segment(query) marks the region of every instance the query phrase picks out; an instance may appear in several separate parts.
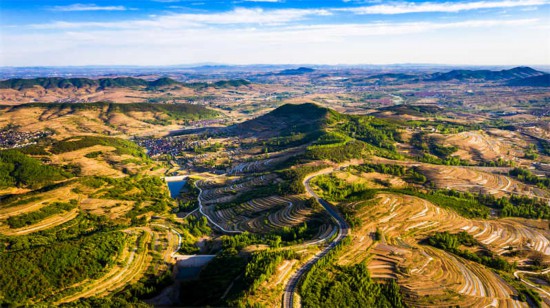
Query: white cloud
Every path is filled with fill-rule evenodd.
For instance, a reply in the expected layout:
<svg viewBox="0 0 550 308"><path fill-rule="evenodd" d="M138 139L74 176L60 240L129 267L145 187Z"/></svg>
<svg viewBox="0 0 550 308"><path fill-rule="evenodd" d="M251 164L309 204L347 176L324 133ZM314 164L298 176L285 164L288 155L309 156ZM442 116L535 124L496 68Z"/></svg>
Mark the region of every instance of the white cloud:
<svg viewBox="0 0 550 308"><path fill-rule="evenodd" d="M447 23L422 22L418 23L383 23L269 27L215 27L167 29L150 27L129 29L88 29L39 33L31 32L25 35L8 34L4 38L3 65L90 65L95 64L118 65L124 64L159 65L206 62L215 62L241 64L262 63L319 63L336 64L371 63L375 64L408 62L413 63L482 64L550 64L548 47L544 41L544 31L533 31L542 21L528 19L512 20L481 20Z"/></svg>
<svg viewBox="0 0 550 308"><path fill-rule="evenodd" d="M405 2L401 2L389 4L384 4L350 8L334 9L340 11L347 11L359 14L381 14L386 15L412 13L446 12L451 13L470 10L502 8L525 7L543 5L549 2L545 0L506 0L504 1L488 1L466 2L425 2L421 3Z"/></svg>
<svg viewBox="0 0 550 308"><path fill-rule="evenodd" d="M77 11L122 11L126 10L126 7L122 6L99 6L95 4L77 4L79 3L65 6L55 6L50 8L51 10L56 11L66 12Z"/></svg>
<svg viewBox="0 0 550 308"><path fill-rule="evenodd" d="M490 28L501 27L520 26L537 25L538 19L518 19L514 20L476 20L444 23L422 22L390 23L378 22L380 23L356 24L322 25L288 27L271 31L268 35L263 35L254 39L281 42L290 41L315 41L332 42L339 41L343 38L354 38L380 36L395 36L431 32L439 30L453 29Z"/></svg>
<svg viewBox="0 0 550 308"><path fill-rule="evenodd" d="M377 63L416 62L482 64L550 64L550 47L547 43L546 19L525 18L507 19L497 16L480 20L405 22L342 22L335 24L316 17L331 14L332 10L312 9L288 9L270 10L237 8L228 12L171 14L145 17L141 19L101 22L77 22L57 21L52 23L31 25L31 29L23 27L2 34L3 47L0 65L69 65L114 64L163 65L200 62L253 63Z"/></svg>
<svg viewBox="0 0 550 308"><path fill-rule="evenodd" d="M106 22L68 22L60 21L44 24L36 24L30 25L31 28L38 29L70 29L93 28L100 28L123 29L148 27L167 28L196 27L214 25L234 25L253 24L274 26L303 20L308 17L313 16L322 16L331 15L330 11L319 9L282 9L266 11L262 9L252 9L238 8L231 11L218 13L205 14L201 13L195 14L172 14L153 17L149 19L128 21Z"/></svg>

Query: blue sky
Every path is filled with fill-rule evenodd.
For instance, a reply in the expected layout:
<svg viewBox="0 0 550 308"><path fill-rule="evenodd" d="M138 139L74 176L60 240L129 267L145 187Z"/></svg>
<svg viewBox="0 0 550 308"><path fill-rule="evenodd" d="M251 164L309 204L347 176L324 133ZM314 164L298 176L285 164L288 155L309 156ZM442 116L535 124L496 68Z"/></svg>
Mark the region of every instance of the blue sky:
<svg viewBox="0 0 550 308"><path fill-rule="evenodd" d="M318 64L371 64L416 63L494 65L524 65L537 64L550 65L550 0L396 1L364 0L232 0L138 0L132 1L106 0L0 0L0 66L99 65L170 65L211 62L233 64L258 64L262 63L283 64L303 63Z"/></svg>

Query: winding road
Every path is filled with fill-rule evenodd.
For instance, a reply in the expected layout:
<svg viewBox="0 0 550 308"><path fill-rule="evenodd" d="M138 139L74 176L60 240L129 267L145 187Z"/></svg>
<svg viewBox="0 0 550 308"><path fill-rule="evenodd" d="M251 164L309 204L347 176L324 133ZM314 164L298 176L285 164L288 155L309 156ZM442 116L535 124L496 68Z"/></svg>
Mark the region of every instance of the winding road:
<svg viewBox="0 0 550 308"><path fill-rule="evenodd" d="M202 199L202 195L203 191L202 190L198 185L199 180L195 182L195 186L199 191L198 199L199 207L199 211L202 215L206 217L209 222L218 228L222 231L226 233L229 233L238 234L243 232L239 231L228 230L224 228L220 225L218 224L206 214L203 210Z"/></svg>
<svg viewBox="0 0 550 308"><path fill-rule="evenodd" d="M318 196L312 189L309 184L310 180L315 177L322 174L327 174L332 172L335 170L327 170L322 172L310 175L304 179L303 183L308 194L317 200L331 216L338 226L338 234L331 244L326 247L314 256L293 274L285 287L283 298L283 308L292 308L294 305L294 296L297 288L302 277L310 270L313 265L330 251L336 247L350 232L349 226L345 220L332 205Z"/></svg>

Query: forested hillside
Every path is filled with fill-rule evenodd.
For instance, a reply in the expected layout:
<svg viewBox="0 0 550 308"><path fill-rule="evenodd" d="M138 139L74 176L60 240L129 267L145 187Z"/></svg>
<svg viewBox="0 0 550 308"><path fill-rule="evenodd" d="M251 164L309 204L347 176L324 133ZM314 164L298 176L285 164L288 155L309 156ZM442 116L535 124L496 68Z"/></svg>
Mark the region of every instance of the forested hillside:
<svg viewBox="0 0 550 308"><path fill-rule="evenodd" d="M176 85L185 87L194 88L219 87L217 88L236 87L251 84L247 81L242 79L236 80L223 80L212 83L193 83L187 84L166 77L150 81L144 79L131 77L103 78L96 79L80 78L71 78L49 77L47 78L23 79L18 78L0 81L0 89L9 89L22 90L31 88L38 86L45 89L88 88L96 88L100 89L115 88L124 88L139 87L156 88Z"/></svg>
<svg viewBox="0 0 550 308"><path fill-rule="evenodd" d="M68 178L72 175L58 167L47 165L16 150L5 150L0 152L0 189L4 188L13 187L36 189L51 183Z"/></svg>

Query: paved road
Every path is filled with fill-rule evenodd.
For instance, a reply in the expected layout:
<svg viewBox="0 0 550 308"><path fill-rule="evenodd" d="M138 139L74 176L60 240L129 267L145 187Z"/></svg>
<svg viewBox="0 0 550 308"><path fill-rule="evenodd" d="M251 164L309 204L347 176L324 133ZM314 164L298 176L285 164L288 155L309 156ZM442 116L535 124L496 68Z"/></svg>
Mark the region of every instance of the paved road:
<svg viewBox="0 0 550 308"><path fill-rule="evenodd" d="M202 215L206 217L208 221L222 231L226 233L234 233L232 234L239 233L243 233L240 231L227 230L220 225L218 224L206 214L203 210L202 199L202 195L203 191L202 190L198 185L199 181L195 181L195 186L199 191L198 201L199 205L199 211Z"/></svg>
<svg viewBox="0 0 550 308"><path fill-rule="evenodd" d="M153 223L152 226L156 226L164 228L170 230L174 233L175 233L178 238L178 245L176 249L171 253L170 257L172 257L172 258L177 255L178 251L181 249L182 239L182 234L180 233L176 230L168 226L160 224Z"/></svg>
<svg viewBox="0 0 550 308"><path fill-rule="evenodd" d="M308 194L315 198L327 211L331 215L333 220L337 223L339 229L338 234L331 244L326 247L312 258L294 273L285 287L283 298L283 308L292 308L294 305L294 295L300 280L311 268L314 264L331 250L341 243L344 238L349 234L349 226L345 220L332 205L318 196L310 187L309 183L312 178L319 175L333 172L333 170L328 170L321 173L319 173L306 177L304 181L304 185Z"/></svg>

